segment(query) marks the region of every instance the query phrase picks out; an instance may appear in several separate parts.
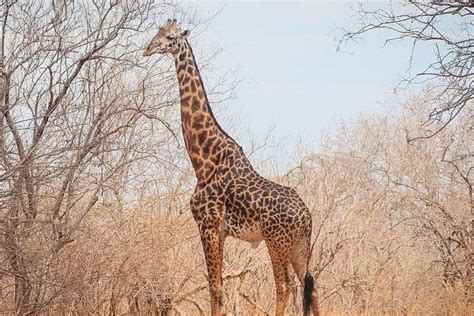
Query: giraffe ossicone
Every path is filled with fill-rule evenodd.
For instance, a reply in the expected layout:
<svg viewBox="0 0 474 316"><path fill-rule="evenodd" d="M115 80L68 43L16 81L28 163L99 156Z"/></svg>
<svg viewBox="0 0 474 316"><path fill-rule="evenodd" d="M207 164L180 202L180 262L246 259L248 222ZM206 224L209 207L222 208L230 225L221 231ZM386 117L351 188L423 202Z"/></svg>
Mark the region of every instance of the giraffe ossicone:
<svg viewBox="0 0 474 316"><path fill-rule="evenodd" d="M318 305L312 277L308 269L310 257L312 221L310 212L294 189L280 185L263 177L256 172L237 142L222 129L212 112L192 49L187 39L190 31L182 31L175 20L170 19L159 29L142 54L147 57L156 54L171 54L175 60L181 103L181 123L185 145L197 177L197 184L190 201L190 208L199 229L207 266L211 300L211 315L222 315L222 262L225 237L230 236L250 242L254 248L262 239L266 243L271 259L276 289L276 316L284 314L290 291L290 273L289 268L291 264L304 288L304 314L308 314L311 306L314 315L318 315Z"/></svg>

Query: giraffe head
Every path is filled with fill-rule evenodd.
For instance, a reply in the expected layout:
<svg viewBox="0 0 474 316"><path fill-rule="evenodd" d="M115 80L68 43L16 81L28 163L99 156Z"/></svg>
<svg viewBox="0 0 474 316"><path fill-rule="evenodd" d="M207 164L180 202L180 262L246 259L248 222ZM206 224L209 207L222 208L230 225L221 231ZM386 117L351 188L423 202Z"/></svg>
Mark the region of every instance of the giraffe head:
<svg viewBox="0 0 474 316"><path fill-rule="evenodd" d="M169 53L173 54L177 54L179 50L180 43L189 35L190 31L182 31L176 24L176 19L172 20L168 19L167 23L164 26L160 27L158 32L152 39L143 52L143 56L150 56L154 54L165 54Z"/></svg>

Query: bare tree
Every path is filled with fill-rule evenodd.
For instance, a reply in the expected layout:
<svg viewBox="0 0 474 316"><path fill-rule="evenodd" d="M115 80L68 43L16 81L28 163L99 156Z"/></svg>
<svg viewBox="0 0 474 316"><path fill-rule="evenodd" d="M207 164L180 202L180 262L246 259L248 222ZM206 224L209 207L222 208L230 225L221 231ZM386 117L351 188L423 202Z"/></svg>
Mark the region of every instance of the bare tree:
<svg viewBox="0 0 474 316"><path fill-rule="evenodd" d="M147 1L60 1L50 3L25 1L4 1L1 27L2 43L0 61L1 78L0 131L0 180L1 274L7 285L2 290L2 300L19 314L37 312L61 294L62 280L57 279L58 258L65 245L74 241L83 221L95 205L130 199L125 187L138 172L135 167L138 163L156 156L156 150L169 140L172 121L164 118L166 108L174 103L171 86L173 82L166 67L146 67L138 52L142 47L141 33L153 28L155 19L175 8L175 3ZM166 136L152 141L156 129L161 130ZM15 304L8 304L12 297Z"/></svg>
<svg viewBox="0 0 474 316"><path fill-rule="evenodd" d="M408 137L408 141L432 137L438 133L455 119L462 110L473 105L474 95L474 52L473 24L474 6L471 1L411 0L407 2L391 2L375 10L372 6L361 5L354 10L358 23L354 29L346 29L340 43L339 48L346 42L360 39L363 34L379 30L385 30L388 37L385 42L408 41L412 44L411 66L415 56L414 52L421 43L432 46L435 51L435 59L429 62L426 68L409 76L400 83L400 87L410 84L425 84L430 94L424 94L425 102L431 104L427 120L422 124L427 128L418 134Z"/></svg>

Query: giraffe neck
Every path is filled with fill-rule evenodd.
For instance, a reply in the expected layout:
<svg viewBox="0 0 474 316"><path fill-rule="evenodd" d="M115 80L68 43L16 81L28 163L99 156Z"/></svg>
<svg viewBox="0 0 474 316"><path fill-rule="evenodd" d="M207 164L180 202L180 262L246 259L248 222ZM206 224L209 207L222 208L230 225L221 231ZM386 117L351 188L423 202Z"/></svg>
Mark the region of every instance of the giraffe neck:
<svg viewBox="0 0 474 316"><path fill-rule="evenodd" d="M186 148L196 173L198 180L205 179L213 174L217 165L222 160L226 144L231 143L236 144L234 140L229 136L225 132L219 125L212 112L192 50L186 39L181 43L179 51L174 57L179 85L181 104L181 121L183 134Z"/></svg>

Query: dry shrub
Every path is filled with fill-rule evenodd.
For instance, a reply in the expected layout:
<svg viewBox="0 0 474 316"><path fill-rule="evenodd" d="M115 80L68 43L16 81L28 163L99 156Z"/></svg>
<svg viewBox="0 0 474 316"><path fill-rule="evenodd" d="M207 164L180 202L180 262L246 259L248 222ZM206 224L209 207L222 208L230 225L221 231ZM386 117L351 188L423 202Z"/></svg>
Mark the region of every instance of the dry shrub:
<svg viewBox="0 0 474 316"><path fill-rule="evenodd" d="M472 195L472 175L469 171L473 169L472 140L473 112L468 110L458 123L448 127L431 139L407 143L407 133L419 129L428 109L422 102L415 100L402 111L364 117L350 124L342 124L339 129L324 141L321 152L307 156L298 167L290 171L283 179L297 188L312 211L315 222L314 250L312 267L318 274L318 287L324 311L337 313L432 314L454 314L467 312L472 305L472 240L474 207Z"/></svg>

